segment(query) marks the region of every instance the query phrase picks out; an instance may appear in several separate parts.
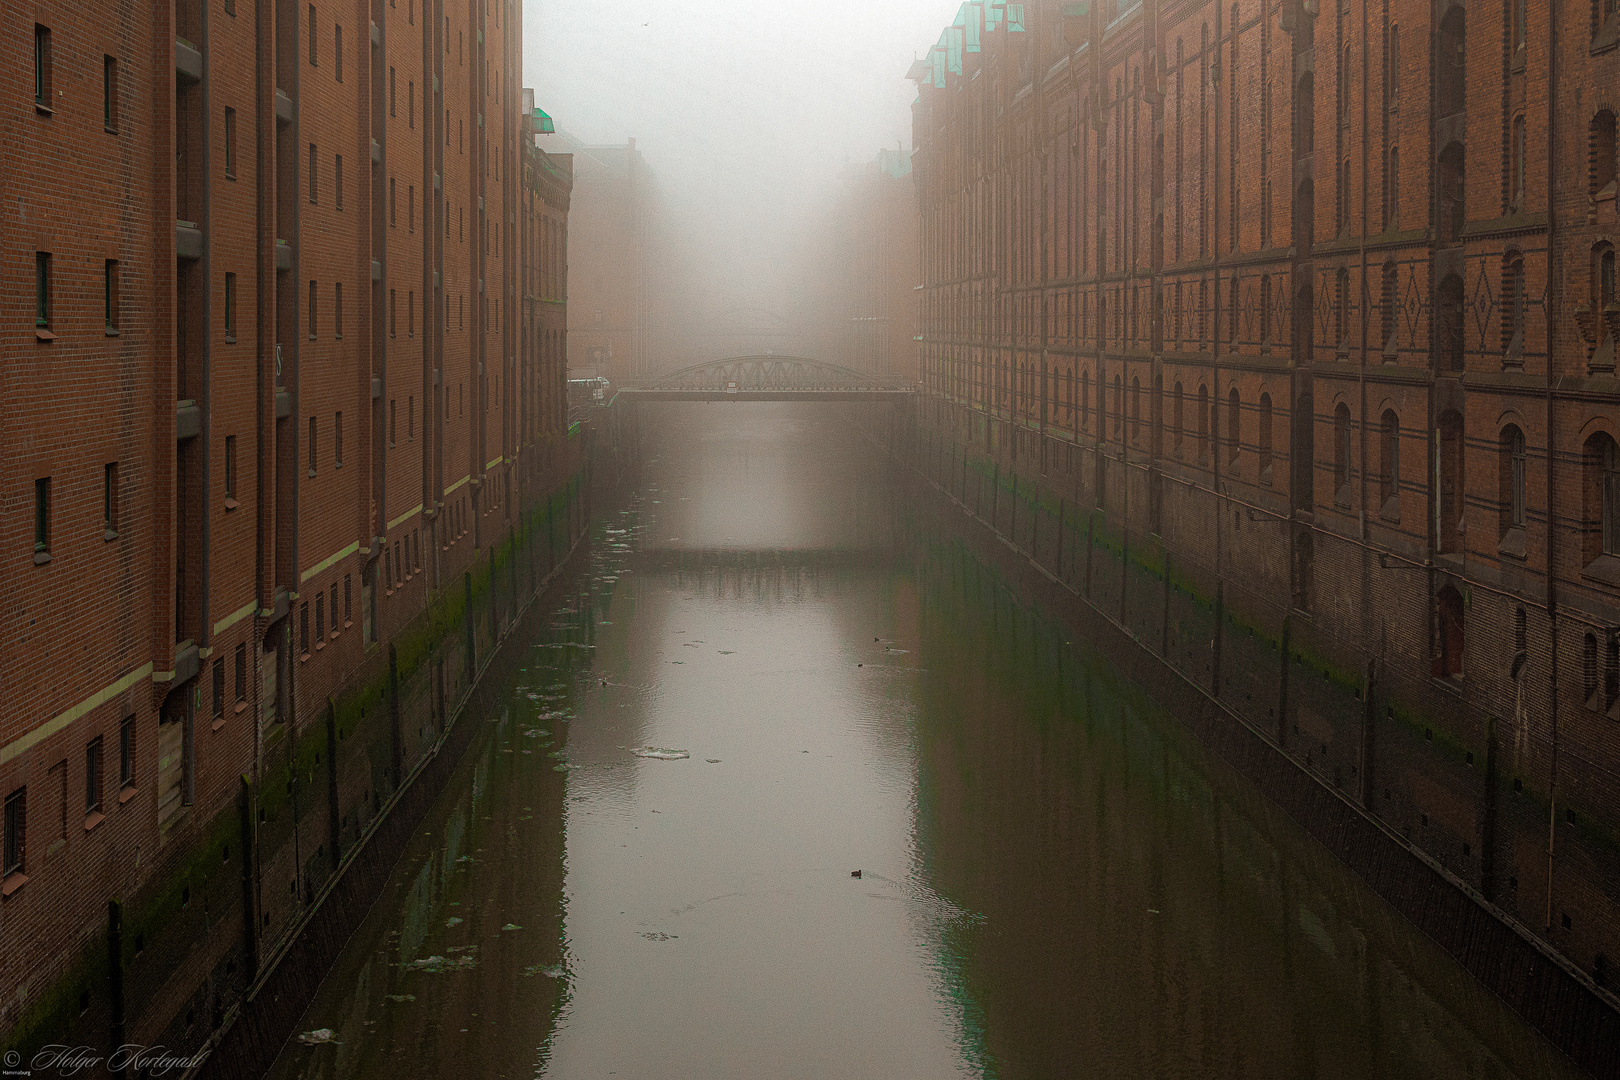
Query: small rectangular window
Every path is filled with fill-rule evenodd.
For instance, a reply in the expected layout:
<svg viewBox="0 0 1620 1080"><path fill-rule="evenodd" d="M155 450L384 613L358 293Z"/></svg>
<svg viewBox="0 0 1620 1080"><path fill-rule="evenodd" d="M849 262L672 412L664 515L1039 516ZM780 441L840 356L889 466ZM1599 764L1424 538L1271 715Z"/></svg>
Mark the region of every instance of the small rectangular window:
<svg viewBox="0 0 1620 1080"><path fill-rule="evenodd" d="M228 434L225 438L225 457L224 476L226 507L227 510L236 508L237 492L237 436Z"/></svg>
<svg viewBox="0 0 1620 1080"><path fill-rule="evenodd" d="M236 645L235 656L235 701L239 704L245 703L247 699L248 687L247 657L246 643Z"/></svg>
<svg viewBox="0 0 1620 1080"><path fill-rule="evenodd" d="M342 282L334 284L334 334L337 339L343 339L343 303Z"/></svg>
<svg viewBox="0 0 1620 1080"><path fill-rule="evenodd" d="M26 812L26 787L20 787L7 796L4 808L4 831L3 860L0 864L0 877L23 873L25 869Z"/></svg>
<svg viewBox="0 0 1620 1080"><path fill-rule="evenodd" d="M50 540L50 509L51 481L49 477L36 479L34 486L35 490L34 525L34 549L37 562L42 555L48 555Z"/></svg>
<svg viewBox="0 0 1620 1080"><path fill-rule="evenodd" d="M35 317L36 329L49 329L51 322L50 253L36 252L35 261L35 288L36 310Z"/></svg>
<svg viewBox="0 0 1620 1080"><path fill-rule="evenodd" d="M343 581L343 601L344 623L347 627L352 621L351 614L352 610L351 605L351 575L345 574Z"/></svg>
<svg viewBox="0 0 1620 1080"><path fill-rule="evenodd" d="M300 631L300 658L307 661L309 653L309 604L305 602L300 605L300 617L299 621Z"/></svg>
<svg viewBox="0 0 1620 1080"><path fill-rule="evenodd" d="M317 282L312 279L308 285L308 311L307 315L308 331L309 340L315 340L317 336Z"/></svg>
<svg viewBox="0 0 1620 1080"><path fill-rule="evenodd" d="M115 260L104 260L104 315L105 329L115 335L120 327L119 280L119 263Z"/></svg>
<svg viewBox="0 0 1620 1080"><path fill-rule="evenodd" d="M335 415L334 446L334 468L341 468L343 463L343 413L339 410Z"/></svg>
<svg viewBox="0 0 1620 1080"><path fill-rule="evenodd" d="M315 4L310 4L308 8L308 44L309 54L308 61L311 66L317 66L317 18Z"/></svg>
<svg viewBox="0 0 1620 1080"><path fill-rule="evenodd" d="M118 464L115 462L104 464L103 522L105 538L110 539L117 537L119 510L119 487Z"/></svg>
<svg viewBox="0 0 1620 1080"><path fill-rule="evenodd" d="M340 212L343 208L343 160L342 155L336 155L334 169L335 201L335 208Z"/></svg>
<svg viewBox="0 0 1620 1080"><path fill-rule="evenodd" d="M223 718L226 701L226 679L224 658L215 658L212 664L212 716L216 718Z"/></svg>
<svg viewBox="0 0 1620 1080"><path fill-rule="evenodd" d="M120 788L129 789L136 787L136 718L132 715L124 719L120 726Z"/></svg>
<svg viewBox="0 0 1620 1080"><path fill-rule="evenodd" d="M226 178L236 178L236 112L234 108L226 107L224 113L224 165Z"/></svg>
<svg viewBox="0 0 1620 1080"><path fill-rule="evenodd" d="M318 202L317 167L317 147L316 143L309 143L308 179L308 201L313 204Z"/></svg>
<svg viewBox="0 0 1620 1080"><path fill-rule="evenodd" d="M317 419L314 415L308 419L308 439L307 460L308 476L315 477L317 469Z"/></svg>
<svg viewBox="0 0 1620 1080"><path fill-rule="evenodd" d="M325 616L325 596L324 591L317 591L315 598L315 640L317 649L322 648L326 637Z"/></svg>
<svg viewBox="0 0 1620 1080"><path fill-rule="evenodd" d="M237 276L234 272L225 272L224 321L225 338L227 343L234 343L236 339L237 324L236 320Z"/></svg>
<svg viewBox="0 0 1620 1080"><path fill-rule="evenodd" d="M118 129L118 66L116 58L109 56L104 56L104 131L116 133Z"/></svg>
<svg viewBox="0 0 1620 1080"><path fill-rule="evenodd" d="M335 81L339 83L343 81L343 34L341 25L334 25L334 57Z"/></svg>
<svg viewBox="0 0 1620 1080"><path fill-rule="evenodd" d="M37 23L34 28L34 87L36 107L50 110L52 103L51 52L51 31L46 27Z"/></svg>
<svg viewBox="0 0 1620 1080"><path fill-rule="evenodd" d="M103 744L101 735L89 740L86 747L85 760L85 815L100 812L102 804L102 752Z"/></svg>

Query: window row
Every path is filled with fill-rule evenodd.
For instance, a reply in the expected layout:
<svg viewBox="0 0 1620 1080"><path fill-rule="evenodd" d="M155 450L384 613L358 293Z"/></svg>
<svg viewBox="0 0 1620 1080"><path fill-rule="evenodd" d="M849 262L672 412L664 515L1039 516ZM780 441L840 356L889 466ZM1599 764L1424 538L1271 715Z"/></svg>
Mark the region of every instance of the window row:
<svg viewBox="0 0 1620 1080"><path fill-rule="evenodd" d="M339 613L339 584L334 581L328 589L317 589L312 600L301 601L299 615L299 631L300 661L308 661L312 655L325 649L328 642L337 638L343 630L352 626L352 575L344 574L341 585L341 625ZM310 618L313 605L314 633L312 639Z"/></svg>

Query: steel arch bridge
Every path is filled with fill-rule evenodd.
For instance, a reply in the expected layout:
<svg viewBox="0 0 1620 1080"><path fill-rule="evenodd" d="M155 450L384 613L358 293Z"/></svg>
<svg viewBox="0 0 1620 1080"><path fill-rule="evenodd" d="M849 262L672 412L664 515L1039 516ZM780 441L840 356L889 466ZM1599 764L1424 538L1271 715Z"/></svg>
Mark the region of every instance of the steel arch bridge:
<svg viewBox="0 0 1620 1080"><path fill-rule="evenodd" d="M633 399L656 400L866 400L911 396L916 389L891 376L879 376L808 358L767 354L733 357L706 362L657 377L641 385L620 391Z"/></svg>

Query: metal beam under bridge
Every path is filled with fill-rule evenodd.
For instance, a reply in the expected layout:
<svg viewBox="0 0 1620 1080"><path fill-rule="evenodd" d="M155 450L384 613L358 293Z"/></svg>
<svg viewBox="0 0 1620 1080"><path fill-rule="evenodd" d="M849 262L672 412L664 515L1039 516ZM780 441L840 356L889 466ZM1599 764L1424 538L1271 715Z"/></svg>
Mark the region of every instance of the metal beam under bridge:
<svg viewBox="0 0 1620 1080"><path fill-rule="evenodd" d="M915 390L910 388L830 389L808 389L804 390L774 389L727 390L721 389L630 388L619 391L616 396L627 401L861 401L909 399L915 395Z"/></svg>
<svg viewBox="0 0 1620 1080"><path fill-rule="evenodd" d="M645 385L621 389L618 394L628 400L747 401L850 401L899 400L914 396L916 387L898 383L894 379L807 358L767 354L726 358L696 365L657 377Z"/></svg>

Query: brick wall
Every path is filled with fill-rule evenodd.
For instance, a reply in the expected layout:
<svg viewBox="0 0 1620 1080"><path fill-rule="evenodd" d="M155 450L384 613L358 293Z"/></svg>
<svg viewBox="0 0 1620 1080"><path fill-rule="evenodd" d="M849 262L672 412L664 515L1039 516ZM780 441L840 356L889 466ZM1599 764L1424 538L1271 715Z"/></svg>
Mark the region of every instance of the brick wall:
<svg viewBox="0 0 1620 1080"><path fill-rule="evenodd" d="M1589 8L1525 5L1522 30L1513 8L1411 3L1153 3L1079 7L1037 0L1012 24L985 5L915 66L914 158L923 262L921 374L957 444L1006 471L1051 475L1129 567L1133 545L1180 618L1132 606L1132 572L1092 579L1100 605L1140 632L1159 634L1190 678L1238 678L1251 698L1265 690L1276 739L1539 934L1589 976L1613 982L1620 822L1619 579L1603 538L1602 445L1614 436L1613 297L1613 84L1618 26L1594 25ZM1230 659L1207 654L1222 612L1272 643ZM1310 693L1276 702L1276 686L1298 683ZM1547 819L1557 821L1548 879Z"/></svg>
<svg viewBox="0 0 1620 1080"><path fill-rule="evenodd" d="M330 840L292 826L325 783L324 717L330 701L365 700L365 687L386 679L390 647L489 568L491 547L525 538L572 467L563 397L570 158L536 150L519 93L520 7L505 0L461 8L428 0L185 0L172 6L45 3L0 19L11 57L4 80L7 204L0 217L9 316L0 328L0 445L4 445L0 574L8 600L0 649L0 795L26 797L21 854L0 899L0 1031L38 1039L52 1025L105 1033L117 1012L104 962L111 899L125 904L125 1032L194 1043L248 981L257 951L291 925L331 870ZM398 777L344 754L337 836L350 843ZM411 746L430 745L458 679L451 649L411 682L423 720ZM35 550L35 481L48 479L48 533ZM35 322L36 256L48 255L48 310ZM47 79L35 101L35 26L42 30ZM100 783L87 791L88 745L101 739ZM116 311L105 314L104 272L116 264ZM134 741L127 784L120 757L126 723ZM532 235L551 223L546 268ZM365 731L365 704L338 734ZM109 113L102 98L107 71L115 71ZM243 892L244 842L254 848ZM163 932L140 920L164 911Z"/></svg>

